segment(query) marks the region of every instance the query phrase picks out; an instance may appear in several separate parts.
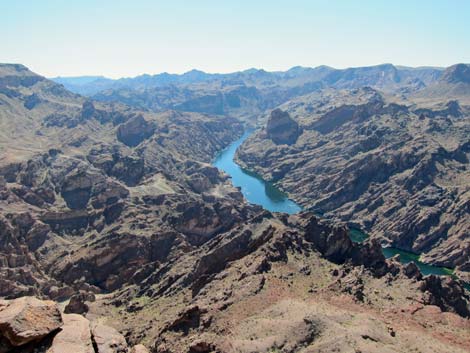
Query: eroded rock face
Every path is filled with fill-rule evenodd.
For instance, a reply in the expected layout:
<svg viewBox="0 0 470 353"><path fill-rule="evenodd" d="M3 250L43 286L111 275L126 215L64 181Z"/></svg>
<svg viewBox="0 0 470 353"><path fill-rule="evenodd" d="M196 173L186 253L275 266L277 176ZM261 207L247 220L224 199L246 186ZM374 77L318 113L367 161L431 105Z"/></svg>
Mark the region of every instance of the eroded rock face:
<svg viewBox="0 0 470 353"><path fill-rule="evenodd" d="M152 135L154 128L146 121L142 115L139 115L130 119L126 122L122 124L118 127L117 134L117 139L123 143L131 147L136 146L142 142L145 139Z"/></svg>
<svg viewBox="0 0 470 353"><path fill-rule="evenodd" d="M305 236L307 240L312 242L322 255L333 261L339 262L343 262L350 257L350 254L353 247L353 244L349 237L347 228L345 227L330 228L329 224L322 221L315 217L308 217L305 227L306 232Z"/></svg>
<svg viewBox="0 0 470 353"><path fill-rule="evenodd" d="M313 216L305 212L303 218L306 239L314 244L314 245L323 256L331 261L338 263L350 262L355 265L367 267L377 275L383 275L389 270L383 254L381 245L375 240L365 242L360 245L351 241L348 228L344 226L337 226Z"/></svg>
<svg viewBox="0 0 470 353"><path fill-rule="evenodd" d="M81 117L86 120L92 118L95 113L96 115L96 109L92 101L91 100L87 100L83 103L81 113Z"/></svg>
<svg viewBox="0 0 470 353"><path fill-rule="evenodd" d="M51 231L50 226L40 221L35 221L25 236L25 240L28 247L30 251L35 251L44 244L47 238L50 231Z"/></svg>
<svg viewBox="0 0 470 353"><path fill-rule="evenodd" d="M87 229L89 222L89 213L85 210L72 210L74 211L56 212L46 212L42 217L42 221L47 224L57 233L78 232Z"/></svg>
<svg viewBox="0 0 470 353"><path fill-rule="evenodd" d="M34 231L36 223L43 224L31 218L30 214L26 215L23 212L16 217L12 214L11 221L0 215L0 296L4 297L13 298L20 296L37 295L46 290L51 286L58 284L41 270L38 262L28 250L28 243L31 244L31 236L35 234ZM32 226L30 230L22 226L28 225ZM41 243L42 239L36 239Z"/></svg>
<svg viewBox="0 0 470 353"><path fill-rule="evenodd" d="M54 302L48 301L41 301L33 297L23 297L4 303L4 307L0 307L0 332L9 342L13 346L20 346L32 342L38 342L48 335L60 328L63 324L61 315L58 307Z"/></svg>
<svg viewBox="0 0 470 353"><path fill-rule="evenodd" d="M420 288L426 294L425 299L426 304L439 306L443 311L452 306L457 313L465 317L470 317L470 303L469 305L470 296L464 293L462 286L458 284L455 280L450 277L444 278L433 275L430 275L423 278Z"/></svg>
<svg viewBox="0 0 470 353"><path fill-rule="evenodd" d="M457 268L466 267L470 246L467 234L470 226L467 215L469 201L467 168L468 164L468 133L470 129L469 110L454 99L445 99L431 106L392 103L378 91L368 88L348 91L325 91L299 98L281 107L297 118L303 132L294 146L273 145L268 137L262 132L254 134L237 151L237 160L242 166L259 174L265 179L274 182L303 206L329 218L355 224L380 242L420 254L425 261L436 265Z"/></svg>
<svg viewBox="0 0 470 353"><path fill-rule="evenodd" d="M128 156L118 159L109 172L109 175L113 176L123 181L130 186L134 186L138 184L144 175L144 160L137 157Z"/></svg>
<svg viewBox="0 0 470 353"><path fill-rule="evenodd" d="M93 183L91 176L84 173L78 173L68 177L63 184L61 192L62 196L66 202L68 207L72 209L82 209L86 207L91 196L91 191Z"/></svg>
<svg viewBox="0 0 470 353"><path fill-rule="evenodd" d="M289 113L286 112L279 109L276 109L272 111L267 123L266 129L267 137L271 139L275 144L285 144L290 145L295 144L299 135L300 135L300 131L298 123L290 117Z"/></svg>

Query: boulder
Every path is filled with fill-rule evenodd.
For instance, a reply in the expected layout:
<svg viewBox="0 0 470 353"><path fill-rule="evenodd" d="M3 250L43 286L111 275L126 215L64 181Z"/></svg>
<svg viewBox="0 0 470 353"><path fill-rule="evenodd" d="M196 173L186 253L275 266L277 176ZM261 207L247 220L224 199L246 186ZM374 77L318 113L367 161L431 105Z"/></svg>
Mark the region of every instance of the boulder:
<svg viewBox="0 0 470 353"><path fill-rule="evenodd" d="M63 313L71 313L82 314L88 312L89 307L88 306L86 302L91 302L95 301L95 295L92 293L81 292L76 294L71 297L69 302L65 308Z"/></svg>
<svg viewBox="0 0 470 353"><path fill-rule="evenodd" d="M268 121L266 129L267 135L275 144L285 144L290 145L295 144L300 134L300 129L298 123L290 117L288 113L279 109L276 109L272 111Z"/></svg>
<svg viewBox="0 0 470 353"><path fill-rule="evenodd" d="M130 353L150 353L148 349L143 345L141 344L139 344L131 348L131 350Z"/></svg>
<svg viewBox="0 0 470 353"><path fill-rule="evenodd" d="M189 351L191 353L202 353L213 352L215 348L215 346L211 343L201 339L197 339L190 344Z"/></svg>
<svg viewBox="0 0 470 353"><path fill-rule="evenodd" d="M45 353L95 353L93 346L90 328L90 322L82 316L77 314L64 314L63 317L64 324L61 331L55 336L49 349Z"/></svg>
<svg viewBox="0 0 470 353"><path fill-rule="evenodd" d="M92 324L92 333L95 344L97 349L97 353L127 353L129 350L127 343L123 335L122 335L115 329L111 327L101 324L97 323L98 324Z"/></svg>
<svg viewBox="0 0 470 353"><path fill-rule="evenodd" d="M19 346L31 342L40 340L49 334L55 331L61 327L63 323L59 309L55 303L51 301L42 301L33 297L23 297L8 302L7 306L0 306L0 332L2 336L6 337L12 346Z"/></svg>
<svg viewBox="0 0 470 353"><path fill-rule="evenodd" d="M45 291L49 298L56 301L62 301L67 299L71 297L76 291L71 287L67 286L63 286L59 287L55 285L53 285L48 288Z"/></svg>

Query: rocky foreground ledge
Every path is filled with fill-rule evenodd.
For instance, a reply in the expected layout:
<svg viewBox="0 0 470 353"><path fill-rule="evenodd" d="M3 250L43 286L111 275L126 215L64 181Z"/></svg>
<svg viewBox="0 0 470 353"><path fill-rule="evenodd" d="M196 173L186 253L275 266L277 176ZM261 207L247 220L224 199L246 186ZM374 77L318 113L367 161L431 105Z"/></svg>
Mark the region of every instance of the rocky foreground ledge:
<svg viewBox="0 0 470 353"><path fill-rule="evenodd" d="M92 322L78 314L62 314L57 304L52 301L45 301L32 297L24 297L13 300L0 300L0 353L14 352L79 353L149 353L143 345L128 346L124 337L115 329L97 322Z"/></svg>

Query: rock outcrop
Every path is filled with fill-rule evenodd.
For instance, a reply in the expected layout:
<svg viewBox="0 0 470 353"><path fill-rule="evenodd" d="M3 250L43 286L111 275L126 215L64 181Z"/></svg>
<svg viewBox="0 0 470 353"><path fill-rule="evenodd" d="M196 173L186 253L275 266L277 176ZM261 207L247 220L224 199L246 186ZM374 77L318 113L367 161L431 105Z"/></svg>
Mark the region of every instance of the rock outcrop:
<svg viewBox="0 0 470 353"><path fill-rule="evenodd" d="M288 113L279 109L274 109L271 113L267 123L266 130L267 137L271 139L275 144L285 144L290 145L295 144L299 135L300 135L300 131L298 123L290 117Z"/></svg>
<svg viewBox="0 0 470 353"><path fill-rule="evenodd" d="M79 293L75 294L70 298L69 302L64 309L64 313L69 313L84 314L88 312L89 307L87 302L91 302L95 301L95 294L88 292L80 291Z"/></svg>
<svg viewBox="0 0 470 353"><path fill-rule="evenodd" d="M470 295L465 294L462 286L450 277L448 278L443 278L433 275L424 277L420 289L426 294L425 299L426 304L439 306L444 312L447 308L451 307L459 314L465 317L470 317L470 303L469 305Z"/></svg>
<svg viewBox="0 0 470 353"><path fill-rule="evenodd" d="M130 352L131 353L150 353L148 349L144 346L140 344L133 346Z"/></svg>
<svg viewBox="0 0 470 353"><path fill-rule="evenodd" d="M129 347L123 335L113 328L98 322L91 322L83 316L76 314L61 314L56 303L49 301L42 301L33 297L23 297L9 301L0 301L0 352L5 353L13 351L28 353L38 352L53 353L136 353L148 353L147 349L140 344L133 347Z"/></svg>
<svg viewBox="0 0 470 353"><path fill-rule="evenodd" d="M142 142L145 139L152 135L154 128L146 121L142 115L138 115L124 123L119 126L117 132L117 139L123 143L131 147L136 146Z"/></svg>

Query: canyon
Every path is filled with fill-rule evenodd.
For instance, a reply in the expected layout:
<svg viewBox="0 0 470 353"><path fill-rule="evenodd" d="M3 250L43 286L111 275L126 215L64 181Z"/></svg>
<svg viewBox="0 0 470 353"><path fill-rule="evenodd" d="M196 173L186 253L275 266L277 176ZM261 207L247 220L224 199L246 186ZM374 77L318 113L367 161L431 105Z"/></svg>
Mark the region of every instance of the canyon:
<svg viewBox="0 0 470 353"><path fill-rule="evenodd" d="M264 118L266 126L244 144L238 152L237 160L242 166L259 174L279 187L304 207L332 219L345 222L368 233L386 246L390 246L420 254L423 261L435 265L454 268L460 277L469 281L469 260L470 252L466 211L468 187L468 159L466 150L469 112L468 97L454 92L465 92L468 80L458 67L447 68L440 81L422 91L446 90L448 94L433 98L431 94L423 101L424 92L412 94L405 99L368 87L350 90L324 90L294 99L281 106L283 119L276 113ZM273 135L271 131L281 118L285 122L280 132ZM289 141L278 140L287 134L292 136Z"/></svg>
<svg viewBox="0 0 470 353"><path fill-rule="evenodd" d="M399 257L385 259L380 246L386 244L421 253L423 261L455 268L460 279L468 279L469 252L466 196L468 103L464 68L434 69L397 68L392 65L348 70L296 68L280 74L254 70L226 75L207 75L197 71L182 76L144 77L124 82L92 81L80 88L82 96L17 64L0 64L0 294L0 352L121 352L410 352L467 352L470 345L470 295L459 278L422 274L414 263L401 264ZM239 148L235 159L241 166L262 176L303 207L287 213L271 211L249 202L227 174L212 165L218 154L252 127L259 127ZM366 230L371 236L360 244L350 239L349 225Z"/></svg>

